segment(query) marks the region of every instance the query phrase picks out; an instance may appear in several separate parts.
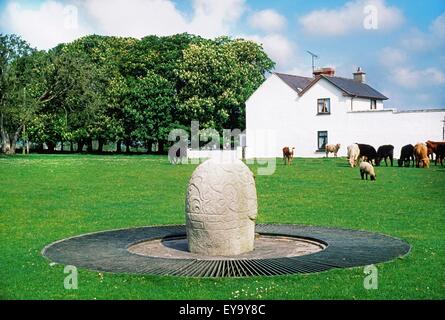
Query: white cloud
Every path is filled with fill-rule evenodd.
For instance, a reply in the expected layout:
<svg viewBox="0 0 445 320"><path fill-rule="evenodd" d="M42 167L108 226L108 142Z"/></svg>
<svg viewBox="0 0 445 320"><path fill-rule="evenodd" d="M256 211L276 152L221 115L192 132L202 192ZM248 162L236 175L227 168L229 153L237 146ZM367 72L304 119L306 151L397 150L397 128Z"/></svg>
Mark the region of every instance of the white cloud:
<svg viewBox="0 0 445 320"><path fill-rule="evenodd" d="M283 69L289 68L295 65L296 57L296 45L280 32L285 28L287 23L286 18L274 10L270 9L264 9L266 10L257 11L252 14L248 21L251 27L265 32L265 35L260 35L256 34L239 36L242 38L256 42L260 44L271 59L277 63L276 68Z"/></svg>
<svg viewBox="0 0 445 320"><path fill-rule="evenodd" d="M404 22L404 17L401 11L396 7L386 5L385 0L356 0L347 3L340 8L329 10L326 9L313 11L303 17L299 20L305 32L313 35L328 36L339 36L355 32L366 31L364 23L369 13L364 11L367 6L372 6L376 9L377 19L377 31L390 30L399 26Z"/></svg>
<svg viewBox="0 0 445 320"><path fill-rule="evenodd" d="M293 75L308 77L313 77L312 68L309 64L305 64L307 65L300 63L300 64L296 66L292 66L292 67L287 69L283 69L283 71L282 72Z"/></svg>
<svg viewBox="0 0 445 320"><path fill-rule="evenodd" d="M407 67L399 67L394 69L391 73L391 78L399 85L403 87L410 88L426 87L433 86L437 86L445 84L445 73L437 68L415 69Z"/></svg>
<svg viewBox="0 0 445 320"><path fill-rule="evenodd" d="M419 30L415 28L412 29L402 38L401 43L402 46L411 51L428 51L445 45L445 12L439 16L430 24L428 32L424 32Z"/></svg>
<svg viewBox="0 0 445 320"><path fill-rule="evenodd" d="M206 0L192 0L192 13L188 15L177 8L172 0L73 0L69 2L60 0L46 0L37 7L26 7L13 2L8 3L5 11L0 17L2 28L20 35L34 46L43 49L48 49L62 42L68 42L84 35L94 33L119 36L127 36L139 38L150 34L161 35L169 35L186 32L197 34L209 38L230 34L245 11L245 0L210 1ZM64 27L66 19L66 8L73 8L78 10L79 24L77 28L68 28ZM90 24L86 27L85 21Z"/></svg>
<svg viewBox="0 0 445 320"><path fill-rule="evenodd" d="M385 47L380 51L379 56L379 60L381 64L388 67L392 67L397 66L402 64L407 61L407 56L406 52L399 49L394 48L390 47Z"/></svg>
<svg viewBox="0 0 445 320"><path fill-rule="evenodd" d="M249 18L249 23L251 27L268 32L275 32L280 31L284 29L287 23L286 18L274 10L270 9L265 10L257 11Z"/></svg>
<svg viewBox="0 0 445 320"><path fill-rule="evenodd" d="M129 36L139 38L149 34L167 35L178 32L186 29L186 22L183 16L178 12L173 3L169 1L155 0L146 1L142 0L133 0L130 5L128 1L118 0L91 0L83 2L84 10L94 21L100 33L108 35L123 36Z"/></svg>
<svg viewBox="0 0 445 320"><path fill-rule="evenodd" d="M232 28L243 14L245 9L244 0L213 1L203 0L193 0L193 13L189 19L184 13L177 9L172 0L132 0L130 5L128 0L90 0L85 2L86 12L92 16L103 33L110 35L131 36L139 38L149 34L154 34L162 36L178 33L188 32L211 38L223 35L230 34Z"/></svg>
<svg viewBox="0 0 445 320"><path fill-rule="evenodd" d="M187 28L187 31L196 34L211 38L218 36L231 34L232 29L240 18L244 13L246 9L245 4L245 0L230 0L220 1L198 0L193 0L194 15Z"/></svg>
<svg viewBox="0 0 445 320"><path fill-rule="evenodd" d="M445 41L445 12L444 12L431 23L430 29L433 35L436 37L441 41Z"/></svg>
<svg viewBox="0 0 445 320"><path fill-rule="evenodd" d="M427 51L432 49L436 44L431 34L425 33L417 29L413 29L405 35L401 40L401 44L406 50L413 51Z"/></svg>
<svg viewBox="0 0 445 320"><path fill-rule="evenodd" d="M254 41L262 45L265 51L273 61L275 61L278 65L278 67L283 68L287 67L292 66L296 59L296 46L284 36L279 34L270 34L265 36L251 35L245 35L239 37L245 39Z"/></svg>
<svg viewBox="0 0 445 320"><path fill-rule="evenodd" d="M33 46L43 49L51 48L60 43L69 41L87 34L91 32L90 29L82 25L80 21L76 19L79 14L74 6L68 6L56 1L44 1L38 8L32 9L25 8L20 4L16 2L10 2L0 17L0 21L2 21L2 29L7 28L13 33L19 34Z"/></svg>
<svg viewBox="0 0 445 320"><path fill-rule="evenodd" d="M428 30L430 32L424 32L414 28L410 30L402 37L398 47L387 47L382 49L379 54L379 60L381 65L385 67L387 86L391 86L391 103L404 106L437 105L439 101L443 101L439 93L445 84L445 71L442 66L441 61L444 57L434 55L434 52L441 49L444 44L445 22L445 14L442 14L431 23ZM426 66L422 68L416 67L416 63L420 59L424 60L424 53L433 52L431 56L437 62L431 62L430 66ZM405 91L410 91L406 95L400 93Z"/></svg>
<svg viewBox="0 0 445 320"><path fill-rule="evenodd" d="M161 36L187 32L211 38L223 35L231 35L238 22L246 11L245 0L228 0L224 1L192 0L192 11L188 14L178 9L172 0L130 0L96 0L71 0L78 10L79 21L88 22L89 28L83 28L80 22L77 29L70 30L63 28L64 18L63 13L67 4L61 0L46 0L39 7L29 8L23 7L11 2L4 16L8 24L8 31L19 34L33 45L43 49L48 49L62 42L69 42L81 36L93 33L118 36L128 36L138 38L152 34ZM295 51L295 46L284 36L278 33L271 33L264 36L254 35L244 37L258 42L264 45L265 51L281 66L291 66ZM285 19L277 14L272 10L265 10L258 13L264 20L263 30L278 30L285 25Z"/></svg>
<svg viewBox="0 0 445 320"><path fill-rule="evenodd" d="M416 100L417 100L423 103L427 103L430 102L431 98L431 95L429 94L423 93L419 93L415 95Z"/></svg>

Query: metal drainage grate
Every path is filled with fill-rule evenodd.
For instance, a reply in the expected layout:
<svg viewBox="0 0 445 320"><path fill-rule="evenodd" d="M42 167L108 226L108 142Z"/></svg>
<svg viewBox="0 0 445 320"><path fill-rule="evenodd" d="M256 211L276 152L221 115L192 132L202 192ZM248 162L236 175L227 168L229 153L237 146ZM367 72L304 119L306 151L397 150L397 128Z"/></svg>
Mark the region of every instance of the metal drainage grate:
<svg viewBox="0 0 445 320"><path fill-rule="evenodd" d="M82 235L58 241L44 248L42 254L50 260L54 262L66 265L72 265L90 270L121 273L199 277L226 277L269 276L302 273L309 273L325 271L334 268L347 268L385 262L406 255L410 250L410 245L402 240L381 234L354 230L297 225L267 224L256 225L256 232L263 235L269 235L304 238L321 242L327 246L324 250L309 255L261 259L225 259L211 260L164 258L137 255L130 252L126 248L139 242L172 237L185 237L185 225L143 227L100 232Z"/></svg>

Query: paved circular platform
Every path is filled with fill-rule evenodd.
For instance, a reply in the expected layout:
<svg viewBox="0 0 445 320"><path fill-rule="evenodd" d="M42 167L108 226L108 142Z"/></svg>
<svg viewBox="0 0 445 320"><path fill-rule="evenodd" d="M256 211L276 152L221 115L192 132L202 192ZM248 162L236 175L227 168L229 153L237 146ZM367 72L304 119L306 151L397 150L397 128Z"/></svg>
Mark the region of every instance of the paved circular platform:
<svg viewBox="0 0 445 320"><path fill-rule="evenodd" d="M133 253L145 256L164 258L179 259L223 260L256 259L290 257L302 256L324 250L326 246L324 243L312 240L295 237L273 236L263 235L257 235L255 238L255 250L238 255L230 256L205 256L189 252L187 239L185 236L179 237L172 237L161 239L150 240L137 243L128 247L128 250Z"/></svg>
<svg viewBox="0 0 445 320"><path fill-rule="evenodd" d="M53 262L99 271L123 273L201 277L224 277L267 276L300 273L320 272L335 268L346 268L366 265L389 261L407 254L411 246L402 240L381 234L354 230L297 225L275 224L261 224L256 226L258 248L253 252L237 256L225 257L202 257L186 252L185 229L184 225L142 227L107 231L82 235L55 242L44 248L42 254Z"/></svg>

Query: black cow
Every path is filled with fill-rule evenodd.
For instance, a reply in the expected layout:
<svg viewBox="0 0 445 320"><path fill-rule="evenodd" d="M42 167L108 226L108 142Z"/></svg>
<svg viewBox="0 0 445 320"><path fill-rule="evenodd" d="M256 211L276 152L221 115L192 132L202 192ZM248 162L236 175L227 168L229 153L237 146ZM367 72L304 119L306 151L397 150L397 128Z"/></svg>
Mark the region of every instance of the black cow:
<svg viewBox="0 0 445 320"><path fill-rule="evenodd" d="M357 143L357 146L358 144L360 150L360 154L359 158L363 157L365 161L372 163L373 159L375 162L377 158L377 153L375 149L375 148L370 145L366 144L361 144Z"/></svg>
<svg viewBox="0 0 445 320"><path fill-rule="evenodd" d="M384 146L380 146L377 151L376 166L380 166L381 161L384 160L386 165L388 167L387 158L390 158L391 166L393 166L393 160L394 150L394 146L392 145L382 145Z"/></svg>
<svg viewBox="0 0 445 320"><path fill-rule="evenodd" d="M436 155L436 165L437 163L438 159L440 163L443 167L443 161L445 157L445 144L439 144L438 146L437 144Z"/></svg>
<svg viewBox="0 0 445 320"><path fill-rule="evenodd" d="M410 167L410 163L411 159L413 163L413 167L415 166L414 147L413 145L409 144L402 147L401 152L400 159L398 160L398 164L400 168L401 166Z"/></svg>

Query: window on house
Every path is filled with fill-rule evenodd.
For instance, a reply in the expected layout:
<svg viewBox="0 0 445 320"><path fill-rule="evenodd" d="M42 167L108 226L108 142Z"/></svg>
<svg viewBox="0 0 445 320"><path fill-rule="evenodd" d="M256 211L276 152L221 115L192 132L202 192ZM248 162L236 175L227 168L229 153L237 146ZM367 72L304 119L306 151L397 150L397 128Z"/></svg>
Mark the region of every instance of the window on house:
<svg viewBox="0 0 445 320"><path fill-rule="evenodd" d="M373 99L371 101L371 110L376 110L377 108L377 100Z"/></svg>
<svg viewBox="0 0 445 320"><path fill-rule="evenodd" d="M318 150L324 151L326 146L328 142L328 132L326 131L318 131Z"/></svg>
<svg viewBox="0 0 445 320"><path fill-rule="evenodd" d="M317 108L318 114L330 114L330 99L328 98L324 98L322 99L318 99L317 104Z"/></svg>

